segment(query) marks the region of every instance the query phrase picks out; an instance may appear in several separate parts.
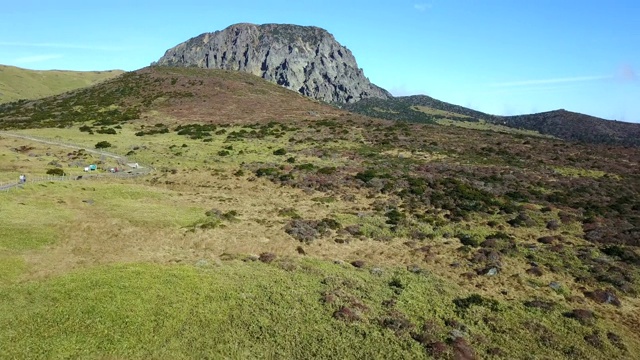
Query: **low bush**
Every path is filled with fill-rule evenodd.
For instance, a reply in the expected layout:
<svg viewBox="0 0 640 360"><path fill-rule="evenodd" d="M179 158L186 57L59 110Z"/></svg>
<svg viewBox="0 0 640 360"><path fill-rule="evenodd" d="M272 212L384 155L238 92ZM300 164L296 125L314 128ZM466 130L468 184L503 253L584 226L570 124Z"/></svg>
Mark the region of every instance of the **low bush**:
<svg viewBox="0 0 640 360"><path fill-rule="evenodd" d="M52 169L48 169L46 172L47 175L60 176L64 176L65 174L64 170L59 168L50 168Z"/></svg>
<svg viewBox="0 0 640 360"><path fill-rule="evenodd" d="M97 149L101 149L108 148L112 146L108 141L101 141L97 143L96 142L95 147Z"/></svg>

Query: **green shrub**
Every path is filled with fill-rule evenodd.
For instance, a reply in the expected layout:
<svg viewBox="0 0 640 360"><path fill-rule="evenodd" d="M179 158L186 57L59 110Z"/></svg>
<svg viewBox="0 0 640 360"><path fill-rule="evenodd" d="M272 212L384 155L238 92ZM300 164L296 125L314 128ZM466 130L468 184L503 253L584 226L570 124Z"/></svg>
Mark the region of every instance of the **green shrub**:
<svg viewBox="0 0 640 360"><path fill-rule="evenodd" d="M305 163L303 164L297 165L296 164L295 169L300 170L304 170L309 171L314 169L315 167L313 164L309 163Z"/></svg>
<svg viewBox="0 0 640 360"><path fill-rule="evenodd" d="M50 168L52 169L48 169L46 172L47 175L60 176L64 176L65 174L64 170L60 168Z"/></svg>
<svg viewBox="0 0 640 360"><path fill-rule="evenodd" d="M318 169L317 173L319 174L323 174L328 175L332 174L336 172L336 167L324 167L319 169Z"/></svg>
<svg viewBox="0 0 640 360"><path fill-rule="evenodd" d="M275 168L260 168L256 170L255 174L259 177L275 175L279 174L279 170Z"/></svg>
<svg viewBox="0 0 640 360"><path fill-rule="evenodd" d="M96 130L97 133L102 134L110 134L114 135L117 134L116 130L112 128L104 128Z"/></svg>
<svg viewBox="0 0 640 360"><path fill-rule="evenodd" d="M101 141L95 144L95 148L98 149L108 148L112 146L108 141Z"/></svg>

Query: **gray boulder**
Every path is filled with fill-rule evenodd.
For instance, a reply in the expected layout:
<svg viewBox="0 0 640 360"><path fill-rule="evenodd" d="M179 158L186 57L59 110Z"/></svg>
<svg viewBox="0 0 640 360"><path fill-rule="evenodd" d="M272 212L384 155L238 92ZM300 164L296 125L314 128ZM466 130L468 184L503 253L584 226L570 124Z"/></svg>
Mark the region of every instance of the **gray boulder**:
<svg viewBox="0 0 640 360"><path fill-rule="evenodd" d="M350 50L338 43L330 33L323 29L316 27L280 24L257 25L243 23L230 26L223 30L199 35L170 49L153 65L233 70L251 73L312 98L330 103L352 103L365 98L376 98L387 99L392 97L389 92L371 83L364 75L363 70L359 68Z"/></svg>

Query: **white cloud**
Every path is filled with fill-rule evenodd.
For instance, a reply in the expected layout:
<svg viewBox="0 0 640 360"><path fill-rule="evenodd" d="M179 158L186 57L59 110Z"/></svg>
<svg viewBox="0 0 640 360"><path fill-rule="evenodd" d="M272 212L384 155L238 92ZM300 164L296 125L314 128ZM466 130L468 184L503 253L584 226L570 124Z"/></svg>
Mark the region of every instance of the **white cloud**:
<svg viewBox="0 0 640 360"><path fill-rule="evenodd" d="M14 61L12 62L22 64L29 63L33 63L42 62L55 59L61 58L64 56L57 54L42 54L44 55L39 55L23 57L12 60Z"/></svg>
<svg viewBox="0 0 640 360"><path fill-rule="evenodd" d="M555 78L545 79L529 80L509 82L495 83L489 84L489 86L494 87L516 87L536 85L541 85L558 84L579 82L583 82L603 80L611 79L614 77L609 75L605 76L600 75L596 76L589 76L571 77Z"/></svg>
<svg viewBox="0 0 640 360"><path fill-rule="evenodd" d="M417 11L423 12L431 8L432 6L431 4L425 3L416 3L418 4L414 4L414 9L419 10Z"/></svg>
<svg viewBox="0 0 640 360"><path fill-rule="evenodd" d="M121 47L103 46L86 45L80 44L56 43L40 43L18 42L6 42L0 41L0 46L23 47L41 47L46 48L69 49L92 50L112 52L120 51L124 51L126 49Z"/></svg>

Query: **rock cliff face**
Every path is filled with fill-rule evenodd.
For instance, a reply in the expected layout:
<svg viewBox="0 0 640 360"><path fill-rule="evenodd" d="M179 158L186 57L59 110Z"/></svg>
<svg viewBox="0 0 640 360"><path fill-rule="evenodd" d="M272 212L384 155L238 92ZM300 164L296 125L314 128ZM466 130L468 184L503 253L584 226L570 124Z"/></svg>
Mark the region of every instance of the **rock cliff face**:
<svg viewBox="0 0 640 360"><path fill-rule="evenodd" d="M387 91L371 83L357 65L355 58L347 48L339 44L330 33L321 28L292 25L270 24L261 25L247 24L235 24L221 31L202 34L166 51L165 55L157 61L157 65L235 70L248 72L313 98L331 103L352 103L362 99L372 97L385 99L393 97Z"/></svg>

